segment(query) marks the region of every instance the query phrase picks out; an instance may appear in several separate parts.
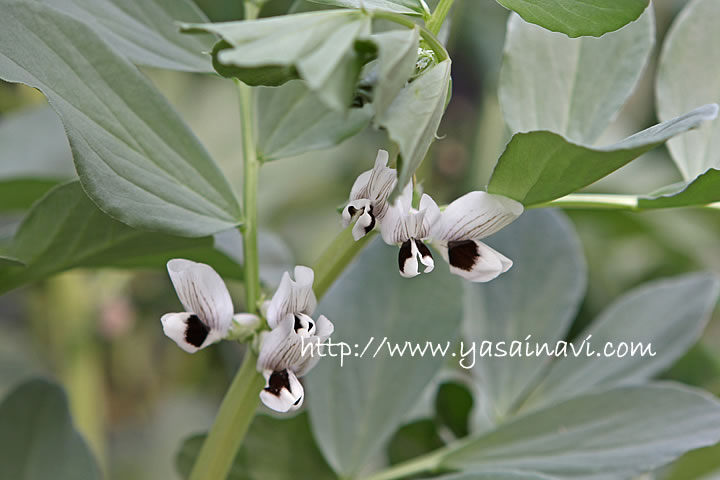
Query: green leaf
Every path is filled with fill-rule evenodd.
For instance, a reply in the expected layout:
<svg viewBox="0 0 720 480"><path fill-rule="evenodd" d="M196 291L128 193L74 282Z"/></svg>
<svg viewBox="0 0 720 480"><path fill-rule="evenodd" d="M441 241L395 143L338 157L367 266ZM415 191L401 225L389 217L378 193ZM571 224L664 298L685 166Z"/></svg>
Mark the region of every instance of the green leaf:
<svg viewBox="0 0 720 480"><path fill-rule="evenodd" d="M436 424L431 420L425 420L417 421L403 426L393 435L388 446L388 455L389 463L394 465L414 458L432 451L444 446L444 443L438 434Z"/></svg>
<svg viewBox="0 0 720 480"><path fill-rule="evenodd" d="M36 281L68 269L79 267L117 266L127 268L152 266L163 268L167 260L179 256L221 265L221 273L231 273L236 279L242 272L228 257L213 250L213 237L183 238L159 233L136 230L113 219L102 212L87 198L78 182L73 182L54 188L34 206L20 226L7 253L25 263L27 267L0 267L0 292L9 290L23 284Z"/></svg>
<svg viewBox="0 0 720 480"><path fill-rule="evenodd" d="M440 462L441 467L480 471L504 469L543 474L564 479L595 479L626 478L652 470L668 463L688 451L715 443L720 440L720 402L704 392L669 383L648 386L622 388L602 393L582 396L516 419L487 434L469 440L447 453Z"/></svg>
<svg viewBox="0 0 720 480"><path fill-rule="evenodd" d="M563 33L570 37L589 36L599 37L606 33L614 31L637 19L649 4L649 0L590 0L586 1L568 0L496 0L503 6L518 13L525 21L535 24L552 31Z"/></svg>
<svg viewBox="0 0 720 480"><path fill-rule="evenodd" d="M117 50L135 63L153 67L192 72L213 72L212 66L206 52L211 50L214 42L211 36L189 37L181 34L177 27L177 21L192 22L206 22L207 18L191 0L41 0L45 3L83 22Z"/></svg>
<svg viewBox="0 0 720 480"><path fill-rule="evenodd" d="M336 110L345 110L350 105L363 61L355 47L357 40L368 35L370 31L370 16L363 12L355 10L333 10L296 14L235 22L198 24L183 24L183 31L191 33L202 32L213 33L221 37L222 41L213 52L215 63L225 67L217 70L224 75L233 76L250 85L261 85L276 86L295 78L302 78L327 106Z"/></svg>
<svg viewBox="0 0 720 480"><path fill-rule="evenodd" d="M34 201L58 183L68 180L76 176L72 162L72 156L62 124L56 113L48 107L37 107L4 116L0 122L0 211L23 210L30 207ZM33 132L32 141L28 141L27 132Z"/></svg>
<svg viewBox="0 0 720 480"><path fill-rule="evenodd" d="M189 236L203 236L233 227L240 222L240 209L235 196L222 173L199 142L166 101L137 69L119 56L94 32L82 23L39 3L0 0L0 77L8 81L24 83L41 90L61 117L69 138L77 170L85 191L108 214L133 227Z"/></svg>
<svg viewBox="0 0 720 480"><path fill-rule="evenodd" d="M474 406L474 402L472 394L464 385L454 382L447 382L440 385L438 389L435 401L435 406L438 422L449 429L456 437L463 437L468 435L470 414Z"/></svg>
<svg viewBox="0 0 720 480"><path fill-rule="evenodd" d="M312 437L306 415L301 414L291 418L278 419L263 415L256 416L246 436L241 449L236 456L227 480L294 480L299 479L332 480L336 478L322 457ZM206 435L202 434L187 438L177 455L176 462L177 468L184 480L188 477Z"/></svg>
<svg viewBox="0 0 720 480"><path fill-rule="evenodd" d="M617 31L598 38L587 37L574 39L525 22L518 15L511 15L509 19L499 85L499 96L504 118L512 132L539 130L550 130L576 142L591 144L600 136L635 88L651 53L654 42L655 28L653 9L648 9L639 19Z"/></svg>
<svg viewBox="0 0 720 480"><path fill-rule="evenodd" d="M650 283L631 291L609 306L574 342L578 349L585 352L587 343L597 355L559 358L554 362L547 375L530 396L523 408L533 409L573 397L594 390L641 383L657 375L669 367L697 341L706 325L720 293L720 281L712 274L693 274L673 279ZM650 346L655 355L641 355L640 350L633 354L628 353L623 358L602 356L602 352L609 341L618 352L623 342L628 346L637 343Z"/></svg>
<svg viewBox="0 0 720 480"><path fill-rule="evenodd" d="M376 117L376 123L387 129L390 139L398 145L402 159L399 170L397 186L392 194L391 199L398 194L410 180L426 155L435 137L447 103L450 81L451 61L448 59L432 67L402 89L385 113Z"/></svg>
<svg viewBox="0 0 720 480"><path fill-rule="evenodd" d="M690 182L681 184L679 187L675 186L671 191L639 198L638 201L638 207L643 209L680 207L700 205L705 205L720 201L720 170L716 169L710 169Z"/></svg>
<svg viewBox="0 0 720 480"><path fill-rule="evenodd" d="M720 17L720 3L713 0L697 0L688 3L686 8L677 17L666 38L659 62L656 90L658 115L661 120L665 120L699 105L712 102L720 102L720 85L715 79L720 78L720 51L717 47L720 42L720 31L717 27ZM702 126L696 131L668 143L669 150L684 179L688 181L704 173L710 168L720 169L720 121L716 120Z"/></svg>
<svg viewBox="0 0 720 480"><path fill-rule="evenodd" d="M428 342L445 343L457 338L462 313L461 280L444 269L408 281L400 276L396 268L398 251L376 239L355 260L330 289L319 305L318 313L326 315L335 325L334 343L347 342L353 354L345 357L343 367L338 356L323 358L305 380L310 418L317 441L329 463L340 476L352 477L378 453L417 403L426 387L445 363L439 355L411 356L408 349L402 357L397 353L391 358L384 340L404 346L406 342L416 342L423 346ZM339 354L340 347L336 347L332 353Z"/></svg>
<svg viewBox="0 0 720 480"><path fill-rule="evenodd" d="M25 264L20 260L6 255L0 254L0 268L4 266L22 266Z"/></svg>
<svg viewBox="0 0 720 480"><path fill-rule="evenodd" d="M345 8L362 8L368 10L380 10L411 15L422 15L425 11L420 0L307 0L311 2Z"/></svg>
<svg viewBox="0 0 720 480"><path fill-rule="evenodd" d="M318 96L306 87L305 83L298 81L292 81L281 87L275 88L261 88L258 95L259 136L257 148L259 156L265 161L269 161L301 154L310 151L331 147L358 133L368 125L372 114L369 105L361 109L353 108L346 112L333 110L322 103Z"/></svg>
<svg viewBox="0 0 720 480"><path fill-rule="evenodd" d="M530 335L529 344L547 342L552 345L564 337L576 314L585 291L586 281L586 267L580 243L571 225L562 213L546 210L528 211L511 225L489 238L487 243L513 261L513 267L497 279L486 284L465 283L465 306L464 329L467 340L476 344L476 364L472 372L477 379L484 398L478 401L492 421L508 415L545 370L545 363L533 357L505 356L480 356L483 342L504 342L504 350L510 353L513 341L525 342L526 336ZM472 365L473 358L469 356L461 365L467 368Z"/></svg>
<svg viewBox="0 0 720 480"><path fill-rule="evenodd" d="M696 109L684 115L646 129L614 145L606 147L587 147L570 142L560 135L545 131L538 131L515 134L506 147L494 170L488 186L488 192L510 197L528 206L544 203L576 191L598 180L623 166L644 153L660 145L672 137L698 126L704 121L715 119L719 108L716 104L710 104Z"/></svg>
<svg viewBox="0 0 720 480"><path fill-rule="evenodd" d="M373 105L376 115L382 118L397 96L405 86L408 80L414 71L418 55L419 39L419 31L417 27L412 29L394 30L371 35L370 40L376 45L378 52L378 79L373 92Z"/></svg>
<svg viewBox="0 0 720 480"><path fill-rule="evenodd" d="M102 478L101 472L86 443L73 426L66 396L60 387L44 380L36 379L24 383L8 394L0 405L0 468L3 478L29 480L93 480Z"/></svg>

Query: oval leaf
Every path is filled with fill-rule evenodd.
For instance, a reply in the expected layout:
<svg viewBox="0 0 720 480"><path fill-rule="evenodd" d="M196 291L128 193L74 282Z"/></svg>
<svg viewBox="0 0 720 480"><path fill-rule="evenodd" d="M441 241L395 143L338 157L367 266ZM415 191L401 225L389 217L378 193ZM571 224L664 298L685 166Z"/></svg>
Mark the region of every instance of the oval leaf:
<svg viewBox="0 0 720 480"><path fill-rule="evenodd" d="M720 43L720 29L716 28L720 20L720 2L713 0L696 0L689 3L677 18L667 36L660 58L656 89L658 112L659 118L664 121L697 106L711 102L720 102L720 84L713 79L720 78L720 51L717 47ZM689 181L711 168L720 169L720 121L716 120L700 127L697 131L670 141L668 145L671 154L685 180Z"/></svg>
<svg viewBox="0 0 720 480"><path fill-rule="evenodd" d="M215 40L210 36L201 36L189 37L180 33L177 27L177 21L192 22L204 22L208 19L191 0L44 0L45 3L83 22L116 49L135 63L153 67L192 72L212 72L213 68L206 53L212 49Z"/></svg>
<svg viewBox="0 0 720 480"><path fill-rule="evenodd" d="M716 118L718 111L717 104L710 104L696 109L684 115L649 128L609 147L587 147L573 143L556 133L541 131L515 134L498 161L488 185L488 192L507 196L529 206L547 202L576 191L600 179L648 151L660 145L672 137L696 127L703 122Z"/></svg>
<svg viewBox="0 0 720 480"><path fill-rule="evenodd" d="M344 477L351 477L368 464L369 459L380 451L419 400L424 390L445 362L440 356L395 353L391 358L386 342L396 343L415 342L423 346L428 342L445 343L458 337L462 308L460 279L443 268L410 280L401 277L397 270L397 249L383 244L377 239L359 255L323 298L317 310L335 323L334 343L346 342L352 351L341 366L339 357L322 359L306 380L307 401L314 433L326 459L338 474ZM338 355L340 346L332 352Z"/></svg>
<svg viewBox="0 0 720 480"><path fill-rule="evenodd" d="M479 402L490 418L496 420L509 414L548 364L531 357L478 357L483 342L503 342L508 352L513 341L524 341L528 335L532 336L528 343L545 342L553 344L564 337L584 296L586 281L586 266L578 238L567 218L559 212L541 210L527 212L511 225L491 237L487 243L514 261L513 267L499 278L486 284L465 283L464 331L468 342L475 342L477 362L472 371L480 383L479 391L483 392L484 400ZM468 367L471 360L466 360L463 366Z"/></svg>
<svg viewBox="0 0 720 480"><path fill-rule="evenodd" d="M82 23L40 3L0 0L0 78L29 85L41 90L61 117L71 144L77 171L88 195L108 214L134 227L187 236L203 236L233 227L240 222L240 210L235 196L222 173L199 142L166 101L137 69L119 56L94 32Z"/></svg>
<svg viewBox="0 0 720 480"><path fill-rule="evenodd" d="M496 0L503 6L518 13L525 21L536 24L551 31L564 33L570 37L589 36L599 37L606 33L614 31L639 17L648 5L650 0L591 0L587 1L567 0Z"/></svg>
<svg viewBox="0 0 720 480"><path fill-rule="evenodd" d="M644 197L638 198L638 207L643 209L660 208L669 208L701 205L705 205L720 201L720 170L716 169L709 169L691 181L673 189L670 193L665 192L658 195L651 195Z"/></svg>
<svg viewBox="0 0 720 480"><path fill-rule="evenodd" d="M459 448L451 449L440 463L444 467L478 471L504 469L534 474L539 473L563 479L596 479L629 478L667 464L687 451L714 444L720 440L720 403L708 394L675 384L662 384L642 387L628 387L576 398L517 419L483 436L463 442Z"/></svg>
<svg viewBox="0 0 720 480"><path fill-rule="evenodd" d="M694 274L675 279L650 283L630 292L608 307L574 342L579 350L585 352L582 342L592 335L588 341L597 355L561 358L555 361L547 376L535 390L522 409L533 409L595 390L643 382L662 372L688 351L700 336L718 299L720 284L713 274ZM651 347L652 352L629 354L621 358L601 356L601 352L607 342L611 342L615 349L619 349L621 342L641 344Z"/></svg>
<svg viewBox="0 0 720 480"><path fill-rule="evenodd" d="M30 480L93 480L102 478L101 472L86 443L73 426L66 396L60 387L44 380L36 379L22 384L9 394L0 405L0 470L4 478Z"/></svg>
<svg viewBox="0 0 720 480"><path fill-rule="evenodd" d="M631 93L639 80L653 47L655 31L653 9L648 9L638 20L617 31L598 38L589 37L573 39L525 22L517 15L511 15L509 19L499 85L499 96L504 118L513 133L537 130L550 130L576 142L591 144L600 136Z"/></svg>

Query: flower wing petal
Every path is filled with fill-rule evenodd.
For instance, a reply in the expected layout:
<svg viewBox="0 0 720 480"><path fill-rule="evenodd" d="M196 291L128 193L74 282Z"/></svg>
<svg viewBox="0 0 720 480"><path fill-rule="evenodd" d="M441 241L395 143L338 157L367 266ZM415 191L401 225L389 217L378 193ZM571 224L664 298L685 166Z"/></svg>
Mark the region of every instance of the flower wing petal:
<svg viewBox="0 0 720 480"><path fill-rule="evenodd" d="M186 310L196 314L209 328L218 332L223 336L227 333L231 323L233 314L233 307L231 297L223 280L215 270L208 265L183 259L172 259L167 264L167 269L174 287L181 302Z"/></svg>
<svg viewBox="0 0 720 480"><path fill-rule="evenodd" d="M304 390L302 385L293 372L288 370L276 371L267 370L263 372L266 381L266 386L260 393L261 401L269 408L275 411L283 413L300 408L302 405L304 397Z"/></svg>
<svg viewBox="0 0 720 480"><path fill-rule="evenodd" d="M480 241L474 240L466 240L455 242L449 242L447 248L441 247L442 256L449 262L451 273L458 275L472 282L486 282L492 280L508 270L512 267L512 261L500 253Z"/></svg>
<svg viewBox="0 0 720 480"><path fill-rule="evenodd" d="M448 206L435 224L431 234L434 240L441 242L445 242L457 240L478 240L493 234L508 225L522 214L523 210L522 204L507 197L495 195L480 191L473 191L457 199Z"/></svg>
<svg viewBox="0 0 720 480"><path fill-rule="evenodd" d="M174 341L180 348L189 353L194 353L203 348L222 339L222 335L217 331L211 329L195 314L191 312L182 312L180 313L169 313L162 316L161 321L163 328L165 334Z"/></svg>

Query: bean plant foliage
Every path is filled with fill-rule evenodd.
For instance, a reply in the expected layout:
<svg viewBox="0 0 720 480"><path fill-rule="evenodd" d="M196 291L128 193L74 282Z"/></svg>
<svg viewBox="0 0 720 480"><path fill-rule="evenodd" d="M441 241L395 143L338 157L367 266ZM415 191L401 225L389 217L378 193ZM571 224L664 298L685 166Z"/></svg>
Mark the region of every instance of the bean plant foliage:
<svg viewBox="0 0 720 480"><path fill-rule="evenodd" d="M498 95L509 138L487 182L444 206L422 189L419 167L443 138L441 121L452 96L453 59L441 39L440 28L450 28L451 0L311 0L314 8L265 17L265 0L245 0L243 20L213 23L189 0L0 0L0 79L39 89L49 105L13 114L0 122L0 212L22 218L10 237L0 237L0 293L76 268L167 269L184 311L162 315L162 330L189 354L224 340L245 344L245 358L208 432L199 432L177 447L176 470L187 479L365 479L440 478L449 480L510 479L628 479L659 470L684 454L720 442L720 401L706 391L657 378L697 342L718 300L720 283L712 273L698 272L651 282L621 295L581 332L570 332L587 289L587 267L580 241L567 215L546 207L581 206L635 211L683 206L715 211L720 200L718 92L720 7L716 0L692 0L684 7L663 44L656 80L658 123L615 142L599 141L640 81L656 41L654 12L649 0L497 0L509 12ZM384 140L353 186L337 220L345 225L313 267L295 266L281 238L258 228L258 172L264 164L336 146L368 129ZM73 424L62 388L37 378L19 386L0 403L0 471L14 478L102 478L100 466ZM242 124L237 147L243 158L243 185L234 185L140 66L215 76L237 86ZM589 194L582 190L665 143L683 180L651 193ZM526 341L584 349L587 341L652 344L655 356L477 356L470 361L456 345ZM394 354L380 345L384 342L454 344L447 355ZM243 282L245 302L234 306L224 280ZM330 341L350 348L343 357L318 358ZM37 129L33 146L18 144L18 131Z"/></svg>

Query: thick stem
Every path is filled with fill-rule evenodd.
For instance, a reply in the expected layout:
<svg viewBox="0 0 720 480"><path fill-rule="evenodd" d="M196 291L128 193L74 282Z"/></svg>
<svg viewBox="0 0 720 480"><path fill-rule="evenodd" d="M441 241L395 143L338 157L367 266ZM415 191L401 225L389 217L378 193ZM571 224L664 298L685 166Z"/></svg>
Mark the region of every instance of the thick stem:
<svg viewBox="0 0 720 480"><path fill-rule="evenodd" d="M259 403L259 393L264 384L264 378L256 372L257 355L249 347L242 365L224 398L212 428L203 444L190 476L190 480L225 479L229 472Z"/></svg>
<svg viewBox="0 0 720 480"><path fill-rule="evenodd" d="M244 171L244 182L243 199L244 221L242 229L243 235L244 264L246 299L246 305L248 312L255 313L257 309L257 304L259 297L259 266L257 240L257 196L258 180L260 164L257 157L254 130L253 126L255 122L254 113L253 93L250 87L236 80L241 112Z"/></svg>
<svg viewBox="0 0 720 480"><path fill-rule="evenodd" d="M437 6L433 12L431 17L426 24L427 29L434 35L438 35L439 32L455 0L440 0Z"/></svg>
<svg viewBox="0 0 720 480"><path fill-rule="evenodd" d="M259 394L264 385L264 378L256 371L257 355L248 347L243 362L223 400L215 421L201 449L190 476L190 480L225 479L231 469L235 457L242 443L259 403ZM243 202L244 222L242 227L246 299L247 312L255 313L260 295L259 266L257 240L257 194L260 163L257 158L254 127L255 123L254 98L252 88L236 80L238 90L242 127L241 133L243 146L244 178ZM246 19L256 18L259 10L258 4L248 0L245 4Z"/></svg>

